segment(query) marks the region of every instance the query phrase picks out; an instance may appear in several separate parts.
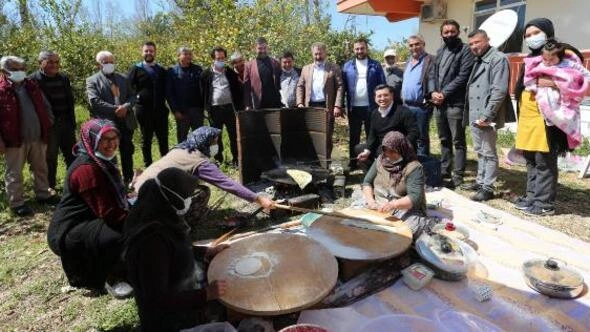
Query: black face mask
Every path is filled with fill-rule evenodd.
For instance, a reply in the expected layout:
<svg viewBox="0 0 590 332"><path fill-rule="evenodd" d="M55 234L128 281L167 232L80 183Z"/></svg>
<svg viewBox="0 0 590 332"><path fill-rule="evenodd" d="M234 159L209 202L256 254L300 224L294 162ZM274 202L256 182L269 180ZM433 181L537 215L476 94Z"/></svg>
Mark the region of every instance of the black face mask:
<svg viewBox="0 0 590 332"><path fill-rule="evenodd" d="M447 37L444 37L442 38L446 46L447 45L449 47L454 47L461 43L461 39L457 36L451 36Z"/></svg>

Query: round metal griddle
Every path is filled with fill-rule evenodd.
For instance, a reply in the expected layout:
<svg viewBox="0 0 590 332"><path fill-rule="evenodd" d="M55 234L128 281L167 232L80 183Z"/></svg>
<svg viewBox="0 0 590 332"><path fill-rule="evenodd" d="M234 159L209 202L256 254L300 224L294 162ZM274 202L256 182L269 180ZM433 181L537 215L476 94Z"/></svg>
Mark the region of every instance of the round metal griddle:
<svg viewBox="0 0 590 332"><path fill-rule="evenodd" d="M217 255L210 264L208 272L208 280L228 280L228 288L226 294L219 299L222 303L235 311L251 315L266 316L280 315L299 311L315 304L322 300L332 289L336 284L338 269L335 257L326 249L315 241L304 236L291 234L262 234L238 241ZM261 268L254 273L242 276L235 267L246 259L259 259Z"/></svg>
<svg viewBox="0 0 590 332"><path fill-rule="evenodd" d="M297 167L293 167L281 168L277 168L266 171L261 174L261 178L277 183L289 185L293 186L297 186L297 184L290 175L287 174L287 170L291 169L303 171L310 173L312 177L312 183L316 184L319 182L327 180L330 174L330 171L326 169L314 167Z"/></svg>
<svg viewBox="0 0 590 332"><path fill-rule="evenodd" d="M341 224L344 218L328 216L323 216L311 224L307 232L309 236L329 249L334 256L350 260L378 260L396 257L406 251L410 246L412 242L412 233L408 226L400 220L394 219L389 215L366 209L360 209L348 208L338 212L353 217L369 219L374 219L384 221L393 221L396 225L395 232L390 232L353 227Z"/></svg>

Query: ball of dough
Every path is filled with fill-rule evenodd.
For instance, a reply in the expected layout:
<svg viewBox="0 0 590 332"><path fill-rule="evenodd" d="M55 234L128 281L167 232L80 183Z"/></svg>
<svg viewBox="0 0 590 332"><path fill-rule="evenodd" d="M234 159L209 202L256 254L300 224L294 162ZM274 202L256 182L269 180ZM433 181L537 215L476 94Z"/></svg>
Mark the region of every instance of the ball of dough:
<svg viewBox="0 0 590 332"><path fill-rule="evenodd" d="M236 273L240 275L251 275L257 272L261 269L262 265L262 264L259 258L249 257L241 259L236 265L235 268Z"/></svg>

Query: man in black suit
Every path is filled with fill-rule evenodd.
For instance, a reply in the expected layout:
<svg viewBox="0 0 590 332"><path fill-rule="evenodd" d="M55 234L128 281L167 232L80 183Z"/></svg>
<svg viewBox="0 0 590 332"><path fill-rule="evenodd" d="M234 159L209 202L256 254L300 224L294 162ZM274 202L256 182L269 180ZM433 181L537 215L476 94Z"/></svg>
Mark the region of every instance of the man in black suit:
<svg viewBox="0 0 590 332"><path fill-rule="evenodd" d="M435 107L434 113L441 142L441 159L442 177L451 177L451 164L454 157L454 169L452 175L452 183L455 187L462 184L465 169L466 155L465 126L463 122L463 114L466 92L466 84L472 69L474 61L473 56L470 51L468 45L464 44L459 37L460 25L454 20L445 20L442 24L440 30L444 45L437 52L436 59L430 70L427 93L425 95ZM453 157L453 146L456 151Z"/></svg>
<svg viewBox="0 0 590 332"><path fill-rule="evenodd" d="M169 149L168 142L168 109L165 104L166 100L166 90L165 85L167 74L166 69L156 63L155 59L156 55L156 45L149 41L144 43L142 47L143 61L133 65L128 74L128 79L136 95L136 103L135 107L137 119L139 123L142 136L142 151L145 167L148 167L152 162L152 154L151 149L153 136L156 135L161 156L167 154Z"/></svg>

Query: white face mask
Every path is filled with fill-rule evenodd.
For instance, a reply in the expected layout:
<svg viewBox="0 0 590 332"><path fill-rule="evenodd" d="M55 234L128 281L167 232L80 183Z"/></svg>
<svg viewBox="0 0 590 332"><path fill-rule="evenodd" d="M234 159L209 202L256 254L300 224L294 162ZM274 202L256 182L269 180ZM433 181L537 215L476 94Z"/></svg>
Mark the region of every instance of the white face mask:
<svg viewBox="0 0 590 332"><path fill-rule="evenodd" d="M219 145L215 144L216 145L211 145L209 149L210 157L213 157L217 155L219 151Z"/></svg>
<svg viewBox="0 0 590 332"><path fill-rule="evenodd" d="M107 75L108 75L112 74L115 70L115 65L111 63L107 63L102 65L102 72Z"/></svg>
<svg viewBox="0 0 590 332"><path fill-rule="evenodd" d="M19 83L23 81L26 77L26 72L24 71L8 71L10 75L8 78L15 83Z"/></svg>
<svg viewBox="0 0 590 332"><path fill-rule="evenodd" d="M176 212L177 216L184 216L189 210L191 206L192 202L193 196L190 196L186 198L184 198L177 193L172 190L161 183L157 176L154 179L161 193L168 202ZM163 188L170 192L181 200L183 201L183 208L179 210L175 208L173 204L172 205L168 196L164 191Z"/></svg>
<svg viewBox="0 0 590 332"><path fill-rule="evenodd" d="M525 39L527 46L532 50L537 50L541 48L546 42L547 38L546 34L543 32L541 32L537 34L532 36Z"/></svg>
<svg viewBox="0 0 590 332"><path fill-rule="evenodd" d="M115 158L116 155L114 153L112 156L108 157L104 155L98 151L94 152L95 156L101 159L108 161L110 161Z"/></svg>

